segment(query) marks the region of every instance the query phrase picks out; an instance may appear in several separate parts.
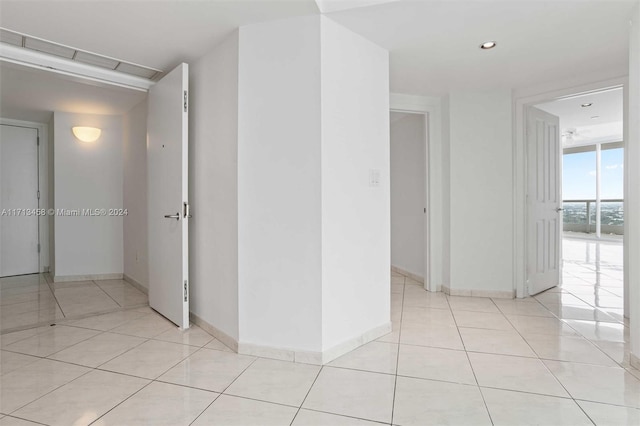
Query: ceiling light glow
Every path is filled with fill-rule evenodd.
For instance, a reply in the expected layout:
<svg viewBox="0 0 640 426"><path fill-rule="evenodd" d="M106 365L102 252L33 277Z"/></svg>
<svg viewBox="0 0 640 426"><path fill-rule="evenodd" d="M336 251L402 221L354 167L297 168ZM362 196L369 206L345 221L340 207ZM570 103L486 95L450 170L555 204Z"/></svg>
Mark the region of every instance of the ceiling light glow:
<svg viewBox="0 0 640 426"><path fill-rule="evenodd" d="M494 41L489 41L482 43L480 46L481 49L486 50L496 47L497 43Z"/></svg>

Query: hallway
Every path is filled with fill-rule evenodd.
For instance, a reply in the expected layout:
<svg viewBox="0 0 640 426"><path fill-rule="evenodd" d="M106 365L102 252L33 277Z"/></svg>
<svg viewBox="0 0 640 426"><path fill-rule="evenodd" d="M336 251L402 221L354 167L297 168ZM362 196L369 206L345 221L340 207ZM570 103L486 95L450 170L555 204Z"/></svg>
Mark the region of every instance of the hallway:
<svg viewBox="0 0 640 426"><path fill-rule="evenodd" d="M146 306L77 320L59 321L55 327L43 327L2 335L2 400L0 425L31 424L22 419L53 425L111 424L232 425L365 425L485 424L506 425L531 424L577 425L604 424L640 424L640 372L629 367L626 355L627 333L621 317L621 268L617 260L622 246L600 242L600 259L598 263L594 241L565 241L565 284L537 296L521 300L457 297L425 292L418 283L395 273L391 278L393 332L322 367L236 354L195 325L184 334Z"/></svg>

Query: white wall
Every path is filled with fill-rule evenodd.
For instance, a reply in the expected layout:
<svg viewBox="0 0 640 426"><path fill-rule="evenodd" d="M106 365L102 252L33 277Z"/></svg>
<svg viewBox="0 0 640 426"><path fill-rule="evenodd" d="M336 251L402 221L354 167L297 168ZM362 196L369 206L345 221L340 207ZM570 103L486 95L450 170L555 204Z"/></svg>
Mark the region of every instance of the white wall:
<svg viewBox="0 0 640 426"><path fill-rule="evenodd" d="M123 205L128 213L123 219L123 266L124 274L141 285L148 288L147 212L147 169L146 165L147 101L145 100L134 107L123 116Z"/></svg>
<svg viewBox="0 0 640 426"><path fill-rule="evenodd" d="M451 287L451 241L450 237L451 231L451 175L450 171L451 155L450 102L449 96L444 96L442 102L442 136L441 140L442 156L442 173L440 181L441 182L442 224L442 281L441 285L447 287Z"/></svg>
<svg viewBox="0 0 640 426"><path fill-rule="evenodd" d="M512 97L509 89L483 92L451 93L449 97L449 111L450 133L449 140L450 176L450 286L452 290L473 290L507 292L513 291L512 251L513 235Z"/></svg>
<svg viewBox="0 0 640 426"><path fill-rule="evenodd" d="M238 121L238 223L239 339L242 347L257 346L320 353L389 323L389 269L390 265L389 194L389 121L388 52L322 16L311 16L239 28ZM381 182L378 187L369 187L369 172L373 168L380 172Z"/></svg>
<svg viewBox="0 0 640 426"><path fill-rule="evenodd" d="M122 116L91 115L54 112L54 189L56 209L97 209L122 208L123 190L122 144L123 138ZM86 275L123 274L123 218L119 216L76 216L72 217L56 216L54 221L55 233L55 277ZM71 130L72 126L88 126L102 128L102 136L94 143L82 143L74 137Z"/></svg>
<svg viewBox="0 0 640 426"><path fill-rule="evenodd" d="M406 116L390 123L391 135L390 141L391 154L391 264L415 275L424 277L424 221L425 215L423 211L425 207L425 116L421 114L409 114Z"/></svg>
<svg viewBox="0 0 640 426"><path fill-rule="evenodd" d="M48 124L47 157L48 168L47 172L48 178L48 186L47 190L48 194L48 202L47 209L54 208L55 210L55 187L54 164L55 153L54 146L55 124L54 115L52 114ZM48 223L49 241L49 271L51 276L55 276L55 216L49 214L47 218Z"/></svg>
<svg viewBox="0 0 640 426"><path fill-rule="evenodd" d="M390 220L389 65L388 52L382 48L326 18L321 17L321 115L322 119L321 162L322 226L322 347L326 350L390 322ZM376 187L369 186L369 170L379 170L380 184Z"/></svg>
<svg viewBox="0 0 640 426"><path fill-rule="evenodd" d="M238 339L238 165L237 147L238 127L238 33L236 32L209 53L190 66L190 122L189 159L190 199L193 217L190 221L190 275L191 311L207 322L234 339Z"/></svg>
<svg viewBox="0 0 640 426"><path fill-rule="evenodd" d="M638 119L640 115L640 4L634 8L630 36L629 78L628 105L628 138L625 150L625 170L628 174L628 179L626 183L625 206L625 247L627 278L630 313L631 361L635 368L640 368L640 166L640 123Z"/></svg>
<svg viewBox="0 0 640 426"><path fill-rule="evenodd" d="M239 332L241 343L310 351L321 351L321 205L320 182L320 17L313 16L241 27L239 36L238 183Z"/></svg>

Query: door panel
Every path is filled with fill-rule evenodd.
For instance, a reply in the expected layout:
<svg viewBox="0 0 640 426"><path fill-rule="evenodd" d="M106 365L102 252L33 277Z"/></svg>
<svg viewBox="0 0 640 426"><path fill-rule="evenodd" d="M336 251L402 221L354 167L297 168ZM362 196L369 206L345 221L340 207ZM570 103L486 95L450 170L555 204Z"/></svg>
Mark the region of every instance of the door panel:
<svg viewBox="0 0 640 426"><path fill-rule="evenodd" d="M0 212L4 212L0 216L0 276L8 276L35 273L39 273L38 234L38 216L34 213L38 206L38 156L37 129L5 125L0 125ZM34 211L28 214L27 209Z"/></svg>
<svg viewBox="0 0 640 426"><path fill-rule="evenodd" d="M560 159L561 151L559 123L559 118L535 108L530 108L527 113L527 141L528 173L528 226L529 230L528 241L528 278L529 294L536 294L560 284L560 261L561 229L560 210L562 202L561 195Z"/></svg>
<svg viewBox="0 0 640 426"><path fill-rule="evenodd" d="M149 302L151 307L185 330L189 326L188 261L188 220L186 207L188 200L188 119L187 102L188 80L188 64L181 64L164 77L149 90L148 101L147 147L148 189L148 245L149 267Z"/></svg>

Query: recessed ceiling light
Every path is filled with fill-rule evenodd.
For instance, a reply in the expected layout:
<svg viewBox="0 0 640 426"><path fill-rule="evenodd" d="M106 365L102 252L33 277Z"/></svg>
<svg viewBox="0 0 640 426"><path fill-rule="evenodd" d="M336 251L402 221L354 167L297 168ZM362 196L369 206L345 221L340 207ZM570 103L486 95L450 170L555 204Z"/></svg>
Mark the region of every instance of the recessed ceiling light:
<svg viewBox="0 0 640 426"><path fill-rule="evenodd" d="M497 44L495 41L489 41L482 43L480 46L481 49L486 50L494 48Z"/></svg>
<svg viewBox="0 0 640 426"><path fill-rule="evenodd" d="M584 108L592 106L592 103L585 103L581 104L581 107Z"/></svg>

